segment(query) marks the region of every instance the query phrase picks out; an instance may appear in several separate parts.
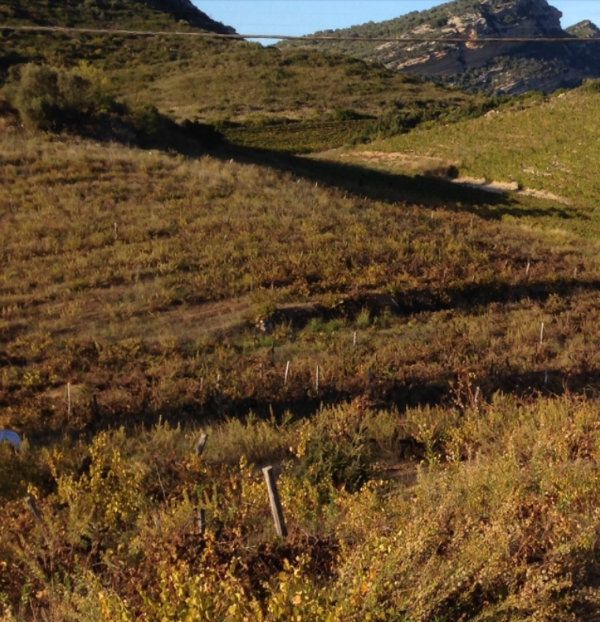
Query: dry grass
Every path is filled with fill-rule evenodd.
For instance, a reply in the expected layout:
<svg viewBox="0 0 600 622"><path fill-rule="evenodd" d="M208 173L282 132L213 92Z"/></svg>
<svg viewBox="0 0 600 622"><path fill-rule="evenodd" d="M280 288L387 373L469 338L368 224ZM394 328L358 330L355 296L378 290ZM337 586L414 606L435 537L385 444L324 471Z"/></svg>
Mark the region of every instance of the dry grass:
<svg viewBox="0 0 600 622"><path fill-rule="evenodd" d="M552 209L545 203L447 191L452 200L434 198L446 188L297 158L270 162L287 171L210 156L195 159L60 136L24 135L7 126L0 139L0 261L0 422L28 435L30 443L18 457L1 447L0 603L17 619L82 620L186 619L273 620L363 620L560 620L585 619L599 610L594 590L597 520L595 504L599 356L594 342L599 318L596 246L571 236L536 232L529 225ZM274 542L259 467L268 462L277 465L291 538ZM28 488L37 497L44 524L36 524L21 500ZM209 528L204 540L195 532L194 513L198 503L208 511ZM201 459L192 450L199 431L208 430L209 443ZM65 403L67 381L71 383L72 413Z"/></svg>

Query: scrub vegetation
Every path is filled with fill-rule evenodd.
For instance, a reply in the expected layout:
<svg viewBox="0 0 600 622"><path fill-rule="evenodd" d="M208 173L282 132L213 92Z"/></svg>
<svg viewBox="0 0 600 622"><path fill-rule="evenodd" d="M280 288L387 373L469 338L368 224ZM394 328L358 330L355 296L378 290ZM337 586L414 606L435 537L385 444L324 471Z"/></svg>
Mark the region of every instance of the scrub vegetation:
<svg viewBox="0 0 600 622"><path fill-rule="evenodd" d="M597 415L597 260L593 248L566 234L536 232L521 225L554 208L547 203L495 197L397 176L389 187L381 176L303 158L288 158L285 173L219 152L197 159L81 138L23 133L5 116L0 164L3 182L0 373L2 424L28 436L18 455L2 446L2 559L0 589L8 620L45 616L52 620L289 620L384 620L529 619L566 620L597 609L593 590L597 521L594 498ZM284 541L274 535L260 466L275 464L290 534ZM199 458L192 448L201 431L208 431L207 449ZM198 507L206 511L207 529L201 536L195 522ZM27 493L35 499L39 520L22 500Z"/></svg>
<svg viewBox="0 0 600 622"><path fill-rule="evenodd" d="M568 622L598 618L600 433L599 270L591 178L574 168L582 192L571 191L572 204L515 193L493 194L399 168L372 165L357 145L317 157L289 153L349 142L352 124L382 136L409 129L345 102L323 104L333 139L312 119L292 146L285 142L296 126L280 119L220 119L218 131L255 137L230 141L197 120L174 116L156 99L139 103L120 94L104 68L78 63L35 64L21 61L7 73L0 103L0 425L24 437L20 450L0 442L0 619L4 621L191 621ZM520 146L547 144L547 154L594 153L572 120L574 101L582 101L578 114L591 114L594 84L556 99L502 104L502 113L462 122L440 103L422 104L429 127L367 147L373 152L398 149L401 140L433 148L433 136L462 138L461 158L470 158L472 128L527 117L535 134ZM276 537L261 467L274 466L289 534ZM473 175L485 167L492 144L472 158ZM417 99L438 87L406 79ZM258 47L219 43L232 56ZM456 114L481 115L473 99ZM345 67L313 51L321 66ZM535 114L552 109L553 124L542 123ZM377 81L383 72L355 63ZM299 52L259 51L279 59ZM432 151L440 161L454 163L454 155Z"/></svg>
<svg viewBox="0 0 600 622"><path fill-rule="evenodd" d="M487 96L464 93L341 55L263 47L256 43L185 38L117 36L6 32L1 35L0 58L0 86L21 64L28 63L57 67L78 68L83 63L103 77L110 95L134 108L151 106L177 121L190 120L219 126L231 140L243 145L289 151L317 151L366 138L381 117L394 117L405 131L417 123L449 114L456 116L494 105ZM15 25L40 24L192 32L196 30L190 23L176 19L164 1L162 11L154 8L155 3L137 0L121 0L103 5L97 1L49 3L39 0L24 3L20 0L0 0L0 20Z"/></svg>

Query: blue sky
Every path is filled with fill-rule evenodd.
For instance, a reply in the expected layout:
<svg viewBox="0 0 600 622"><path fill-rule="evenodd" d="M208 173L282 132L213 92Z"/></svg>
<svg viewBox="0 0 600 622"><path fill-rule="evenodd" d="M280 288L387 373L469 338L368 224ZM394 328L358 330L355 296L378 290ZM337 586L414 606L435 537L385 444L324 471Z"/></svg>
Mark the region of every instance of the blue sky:
<svg viewBox="0 0 600 622"><path fill-rule="evenodd" d="M318 30L343 27L371 21L379 21L392 18L413 10L422 10L440 4L442 0L193 0L198 7L212 17L236 28L238 32L245 34L281 34L294 35L307 34ZM590 19L600 25L600 0L550 0L550 4L554 5L564 13L563 26L569 26L583 19Z"/></svg>

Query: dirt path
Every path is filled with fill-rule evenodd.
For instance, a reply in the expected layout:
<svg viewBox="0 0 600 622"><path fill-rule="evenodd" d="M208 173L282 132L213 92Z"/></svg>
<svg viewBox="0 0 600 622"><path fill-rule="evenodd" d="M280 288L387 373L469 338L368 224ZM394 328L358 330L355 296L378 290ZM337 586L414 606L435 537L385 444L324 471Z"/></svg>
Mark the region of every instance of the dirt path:
<svg viewBox="0 0 600 622"><path fill-rule="evenodd" d="M356 163L360 162L381 167L388 171L402 173L414 173L443 179L457 185L495 194L506 195L511 193L554 202L568 206L572 205L572 201L565 197L547 191L530 188L521 188L517 182L495 181L489 181L483 178L478 178L467 176L455 176L459 169L459 163L437 157L397 152L368 151L355 150L347 152L334 151L318 154L324 158L335 155L338 159L349 159Z"/></svg>

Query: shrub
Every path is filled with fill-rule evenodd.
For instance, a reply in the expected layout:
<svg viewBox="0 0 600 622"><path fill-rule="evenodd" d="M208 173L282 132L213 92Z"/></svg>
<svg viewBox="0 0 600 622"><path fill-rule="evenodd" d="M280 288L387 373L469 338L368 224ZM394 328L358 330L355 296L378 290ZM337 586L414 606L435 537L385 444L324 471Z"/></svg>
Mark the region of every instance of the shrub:
<svg viewBox="0 0 600 622"><path fill-rule="evenodd" d="M600 79L591 79L584 82L583 88L586 92L593 93L600 93Z"/></svg>
<svg viewBox="0 0 600 622"><path fill-rule="evenodd" d="M297 452L301 460L300 473L316 484L331 484L343 487L350 492L358 490L370 477L374 454L374 445L371 441L365 414L358 406L350 405L346 407L322 411L312 423L304 428Z"/></svg>
<svg viewBox="0 0 600 622"><path fill-rule="evenodd" d="M334 110L332 116L334 120L339 121L350 121L359 120L365 118L365 115L351 109L345 109L339 108Z"/></svg>
<svg viewBox="0 0 600 622"><path fill-rule="evenodd" d="M31 128L46 130L55 130L83 118L98 117L111 111L116 107L114 100L104 93L101 81L85 66L70 70L49 67L45 65L27 64L22 67L9 89L9 98L24 124Z"/></svg>

